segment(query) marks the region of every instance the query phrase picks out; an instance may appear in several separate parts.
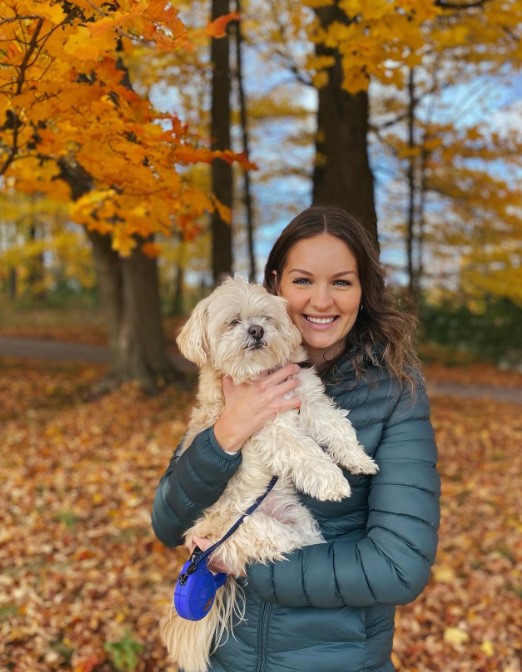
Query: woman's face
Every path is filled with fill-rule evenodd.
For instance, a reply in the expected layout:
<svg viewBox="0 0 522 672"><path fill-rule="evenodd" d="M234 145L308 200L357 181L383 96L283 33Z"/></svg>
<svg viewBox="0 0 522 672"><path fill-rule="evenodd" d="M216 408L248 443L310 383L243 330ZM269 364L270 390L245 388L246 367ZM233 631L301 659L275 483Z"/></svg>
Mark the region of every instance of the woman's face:
<svg viewBox="0 0 522 672"><path fill-rule="evenodd" d="M288 301L290 316L302 335L303 342L313 363L322 364L326 359L330 360L343 350L345 337L354 325L360 308L362 290L358 274L357 262L349 247L341 240L327 233L323 233L313 237L301 240L291 248L279 282L279 293Z"/></svg>

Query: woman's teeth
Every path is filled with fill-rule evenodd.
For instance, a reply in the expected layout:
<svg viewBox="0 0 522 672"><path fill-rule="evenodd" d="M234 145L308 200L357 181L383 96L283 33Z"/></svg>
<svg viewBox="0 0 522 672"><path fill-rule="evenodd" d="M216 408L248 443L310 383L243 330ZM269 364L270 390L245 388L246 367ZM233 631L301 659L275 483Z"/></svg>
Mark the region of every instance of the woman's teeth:
<svg viewBox="0 0 522 672"><path fill-rule="evenodd" d="M337 318L334 317L320 318L308 316L305 316L307 320L313 323L318 324L328 324L332 322Z"/></svg>

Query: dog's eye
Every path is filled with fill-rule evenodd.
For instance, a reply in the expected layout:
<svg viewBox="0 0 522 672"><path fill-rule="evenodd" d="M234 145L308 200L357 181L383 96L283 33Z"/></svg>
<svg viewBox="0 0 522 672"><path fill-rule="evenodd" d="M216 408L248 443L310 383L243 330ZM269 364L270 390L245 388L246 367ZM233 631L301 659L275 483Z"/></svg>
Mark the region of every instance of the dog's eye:
<svg viewBox="0 0 522 672"><path fill-rule="evenodd" d="M235 319L230 320L228 324L232 327L236 326L240 324L240 320L237 318L233 318Z"/></svg>

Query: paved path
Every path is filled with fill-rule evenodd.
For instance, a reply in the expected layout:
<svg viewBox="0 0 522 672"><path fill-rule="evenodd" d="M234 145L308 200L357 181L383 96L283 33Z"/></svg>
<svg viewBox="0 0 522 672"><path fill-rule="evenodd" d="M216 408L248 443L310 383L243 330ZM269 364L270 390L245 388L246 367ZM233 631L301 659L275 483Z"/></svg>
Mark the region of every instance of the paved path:
<svg viewBox="0 0 522 672"><path fill-rule="evenodd" d="M481 384L477 385L463 384L447 382L428 382L427 385L428 392L430 396L453 396L478 399L488 399L494 401L517 404L522 405L522 389L514 387L505 387Z"/></svg>
<svg viewBox="0 0 522 672"><path fill-rule="evenodd" d="M71 361L109 364L111 360L110 352L107 347L70 342L64 342L40 339L0 337L0 357L17 357L25 359L42 359L60 361ZM194 372L195 368L193 364L178 354L170 354L174 367L182 372Z"/></svg>
<svg viewBox="0 0 522 672"><path fill-rule="evenodd" d="M32 359L45 359L67 361L81 361L97 363L110 363L110 353L107 347L74 343L32 339L24 338L16 338L0 337L0 356L18 357Z"/></svg>
<svg viewBox="0 0 522 672"><path fill-rule="evenodd" d="M64 361L82 361L96 363L110 363L110 353L107 347L56 341L19 338L0 337L0 356L17 357L28 359L44 359ZM522 405L522 389L516 388L487 385L474 385L443 382L428 383L428 391L431 396L456 396L468 398L489 399L496 401L518 404ZM171 358L176 369L183 372L195 372L194 366L180 355L172 354Z"/></svg>

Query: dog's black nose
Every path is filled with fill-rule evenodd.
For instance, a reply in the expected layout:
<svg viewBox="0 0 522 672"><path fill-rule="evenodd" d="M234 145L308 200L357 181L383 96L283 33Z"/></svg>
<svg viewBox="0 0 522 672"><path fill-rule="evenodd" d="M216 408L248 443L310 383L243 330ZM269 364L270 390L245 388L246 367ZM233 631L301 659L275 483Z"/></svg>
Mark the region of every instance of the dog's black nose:
<svg viewBox="0 0 522 672"><path fill-rule="evenodd" d="M254 338L254 339L259 340L263 337L264 333L264 330L262 326L256 324L252 324L248 329L248 334Z"/></svg>

